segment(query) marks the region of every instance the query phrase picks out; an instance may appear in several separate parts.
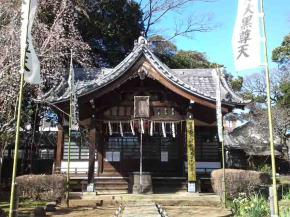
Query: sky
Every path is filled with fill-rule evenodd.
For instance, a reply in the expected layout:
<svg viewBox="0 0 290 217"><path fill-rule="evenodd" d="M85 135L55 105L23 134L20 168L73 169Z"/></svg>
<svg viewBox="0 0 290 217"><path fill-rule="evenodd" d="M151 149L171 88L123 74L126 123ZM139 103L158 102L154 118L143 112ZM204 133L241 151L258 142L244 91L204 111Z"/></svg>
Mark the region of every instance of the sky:
<svg viewBox="0 0 290 217"><path fill-rule="evenodd" d="M201 33L194 33L194 39L190 39L185 37L177 37L172 41L177 45L178 49L189 50L196 50L202 52L204 52L210 61L219 63L224 65L228 71L235 75L250 74L260 68L258 68L242 72L235 72L232 54L232 47L231 43L233 30L237 11L237 0L217 0L213 2L196 2L189 6L184 8L178 13L171 13L154 27L155 29L166 30L165 36L170 34L170 29L175 29L175 20L193 14L198 17L199 15L212 13L213 19L213 23L217 25L215 29L209 32ZM271 62L271 54L273 49L281 44L284 36L290 33L290 0L264 0L265 19L270 68L275 68L278 64Z"/></svg>

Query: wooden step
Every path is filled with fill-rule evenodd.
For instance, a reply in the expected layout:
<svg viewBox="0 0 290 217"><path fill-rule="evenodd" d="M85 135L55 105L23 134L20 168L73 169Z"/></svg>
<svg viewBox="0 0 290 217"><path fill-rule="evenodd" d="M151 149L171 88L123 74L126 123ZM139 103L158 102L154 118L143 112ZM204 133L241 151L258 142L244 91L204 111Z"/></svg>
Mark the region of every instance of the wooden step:
<svg viewBox="0 0 290 217"><path fill-rule="evenodd" d="M152 182L153 184L154 192L157 193L163 193L168 192L166 193L173 192L186 192L187 190L187 182L186 178L182 177L163 177L165 178L160 177L158 178L153 178Z"/></svg>
<svg viewBox="0 0 290 217"><path fill-rule="evenodd" d="M110 186L107 185L103 186L97 185L96 187L95 185L95 189L98 191L99 190L128 190L128 186L121 185L121 186L112 185Z"/></svg>
<svg viewBox="0 0 290 217"><path fill-rule="evenodd" d="M111 185L109 184L114 185L114 184L117 185L123 185L121 184L126 185L128 185L128 182L125 180L95 180L95 184L98 185Z"/></svg>
<svg viewBox="0 0 290 217"><path fill-rule="evenodd" d="M97 177L95 180L95 189L97 194L108 194L123 193L127 193L128 191L128 183L129 181L127 177L113 176L111 177L106 176L102 177ZM108 175L108 173L105 174ZM113 175L115 175L114 173Z"/></svg>

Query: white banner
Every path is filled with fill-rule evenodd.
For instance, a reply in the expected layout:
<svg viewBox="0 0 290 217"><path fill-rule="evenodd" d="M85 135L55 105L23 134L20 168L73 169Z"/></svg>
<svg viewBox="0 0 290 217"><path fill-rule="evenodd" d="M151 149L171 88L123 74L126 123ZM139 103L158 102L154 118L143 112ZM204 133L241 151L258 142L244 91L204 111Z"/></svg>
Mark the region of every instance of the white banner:
<svg viewBox="0 0 290 217"><path fill-rule="evenodd" d="M21 73L24 73L24 78L26 82L33 84L40 84L42 81L40 77L40 64L32 43L32 38L31 31L33 23L37 8L37 0L22 0L22 4L21 19L22 23L21 26L20 49L21 55Z"/></svg>
<svg viewBox="0 0 290 217"><path fill-rule="evenodd" d="M220 81L220 69L216 69L216 79L217 77L216 84L216 113L217 123L218 133L219 141L222 142L223 142L223 122L221 106L221 98Z"/></svg>
<svg viewBox="0 0 290 217"><path fill-rule="evenodd" d="M260 34L259 13L258 4L258 0L238 0L238 7L237 16L232 39L233 51L235 66L236 70L239 71L257 67L261 65L260 48L261 38Z"/></svg>

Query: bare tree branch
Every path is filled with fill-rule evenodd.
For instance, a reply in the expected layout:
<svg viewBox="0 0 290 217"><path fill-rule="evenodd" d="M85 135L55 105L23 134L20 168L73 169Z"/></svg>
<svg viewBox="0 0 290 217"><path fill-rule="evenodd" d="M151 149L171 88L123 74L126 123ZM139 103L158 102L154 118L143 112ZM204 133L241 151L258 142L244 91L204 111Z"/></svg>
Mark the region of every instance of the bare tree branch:
<svg viewBox="0 0 290 217"><path fill-rule="evenodd" d="M208 2L212 2L215 0L149 0L145 2L141 0L139 3L142 7L142 9L144 13L143 20L144 25L145 23L145 35L147 38L150 31L152 35L152 27L162 20L165 16L171 12L175 12L187 6L191 3L198 2L196 1ZM197 22L193 22L194 19L189 17L187 20L188 20L187 25L182 29L184 30L176 31L167 39L172 39L178 36L187 36L194 32L204 32L213 29L213 26L210 26L209 23L205 23L199 24Z"/></svg>

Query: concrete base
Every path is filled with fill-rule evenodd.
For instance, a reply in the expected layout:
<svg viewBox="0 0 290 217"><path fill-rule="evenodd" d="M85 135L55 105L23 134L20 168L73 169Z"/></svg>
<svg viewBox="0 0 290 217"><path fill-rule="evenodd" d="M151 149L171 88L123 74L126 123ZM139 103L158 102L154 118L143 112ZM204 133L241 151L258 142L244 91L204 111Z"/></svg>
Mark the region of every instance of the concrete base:
<svg viewBox="0 0 290 217"><path fill-rule="evenodd" d="M130 175L129 192L135 194L151 194L153 193L152 180L151 173L147 172L143 172L141 178L141 184L140 181L140 174L139 172L135 172L131 174Z"/></svg>
<svg viewBox="0 0 290 217"><path fill-rule="evenodd" d="M95 190L95 184L93 183L89 183L87 186L87 192L94 192Z"/></svg>
<svg viewBox="0 0 290 217"><path fill-rule="evenodd" d="M196 188L196 183L194 182L188 182L188 192L191 193L197 193Z"/></svg>

